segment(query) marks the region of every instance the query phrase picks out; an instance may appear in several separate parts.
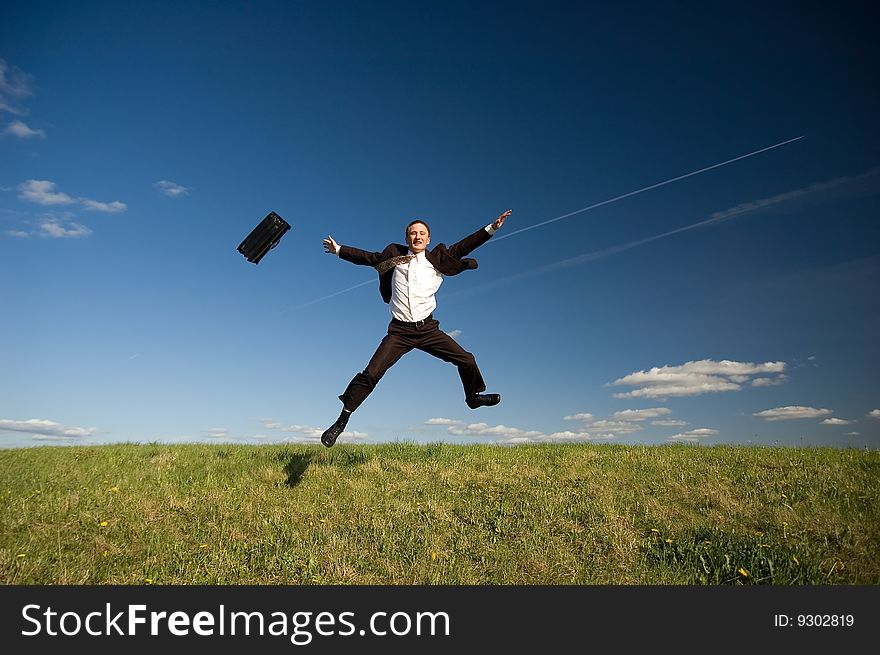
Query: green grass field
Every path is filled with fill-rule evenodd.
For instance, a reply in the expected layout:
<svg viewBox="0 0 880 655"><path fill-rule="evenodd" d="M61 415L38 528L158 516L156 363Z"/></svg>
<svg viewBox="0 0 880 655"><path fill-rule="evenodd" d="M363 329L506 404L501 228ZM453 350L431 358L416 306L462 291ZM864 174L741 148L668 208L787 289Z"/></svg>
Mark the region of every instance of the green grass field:
<svg viewBox="0 0 880 655"><path fill-rule="evenodd" d="M880 584L880 453L874 451L738 447L578 445L499 446L397 443L371 446L266 446L125 444L94 447L46 447L0 450L0 581L4 584L216 584L223 585L328 584L723 585L727 584L836 585Z"/></svg>

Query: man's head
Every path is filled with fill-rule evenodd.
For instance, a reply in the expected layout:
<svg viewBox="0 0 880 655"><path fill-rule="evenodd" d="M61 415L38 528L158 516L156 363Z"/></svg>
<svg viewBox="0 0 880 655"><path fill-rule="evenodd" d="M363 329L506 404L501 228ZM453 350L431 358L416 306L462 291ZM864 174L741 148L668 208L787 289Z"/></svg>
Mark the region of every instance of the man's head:
<svg viewBox="0 0 880 655"><path fill-rule="evenodd" d="M406 242L412 252L418 254L424 251L430 242L430 228L424 221L418 220L414 220L407 225L405 232Z"/></svg>

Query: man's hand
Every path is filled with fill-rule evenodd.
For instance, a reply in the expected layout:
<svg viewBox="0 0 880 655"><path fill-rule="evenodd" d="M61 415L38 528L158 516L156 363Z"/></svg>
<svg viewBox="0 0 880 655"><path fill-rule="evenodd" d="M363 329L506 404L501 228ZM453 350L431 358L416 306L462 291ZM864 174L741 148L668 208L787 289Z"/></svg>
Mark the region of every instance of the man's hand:
<svg viewBox="0 0 880 655"><path fill-rule="evenodd" d="M338 254L339 246L332 237L328 235L328 237L323 240L323 245L326 253L333 254Z"/></svg>
<svg viewBox="0 0 880 655"><path fill-rule="evenodd" d="M506 218L512 213L512 209L508 209L508 210L501 214L492 224L495 230L500 229L503 225Z"/></svg>

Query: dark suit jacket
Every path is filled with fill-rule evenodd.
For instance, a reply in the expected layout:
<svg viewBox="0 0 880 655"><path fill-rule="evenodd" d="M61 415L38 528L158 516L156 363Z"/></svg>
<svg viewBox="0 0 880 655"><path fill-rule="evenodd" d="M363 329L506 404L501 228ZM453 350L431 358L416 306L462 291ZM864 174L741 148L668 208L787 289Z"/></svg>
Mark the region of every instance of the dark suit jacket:
<svg viewBox="0 0 880 655"><path fill-rule="evenodd" d="M443 275L452 276L478 267L477 260L465 256L490 239L491 235L483 227L478 231L447 247L442 243L425 253L427 260ZM360 265L376 266L382 262L397 256L406 255L409 251L408 246L400 244L390 244L379 252L371 252L344 245L340 246L339 255L341 259ZM394 267L379 276L380 295L385 303L390 303L392 292L392 279Z"/></svg>

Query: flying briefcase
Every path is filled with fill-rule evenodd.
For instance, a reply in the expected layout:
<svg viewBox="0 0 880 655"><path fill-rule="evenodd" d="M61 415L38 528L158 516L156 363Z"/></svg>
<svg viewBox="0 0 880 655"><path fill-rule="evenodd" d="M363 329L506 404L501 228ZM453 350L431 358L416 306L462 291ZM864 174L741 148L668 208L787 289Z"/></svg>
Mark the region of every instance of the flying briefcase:
<svg viewBox="0 0 880 655"><path fill-rule="evenodd" d="M240 244L237 249L249 261L256 264L266 255L268 251L277 246L281 238L291 227L285 220L273 211L266 216Z"/></svg>

